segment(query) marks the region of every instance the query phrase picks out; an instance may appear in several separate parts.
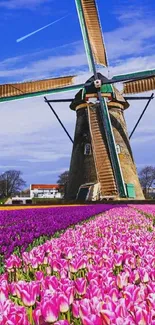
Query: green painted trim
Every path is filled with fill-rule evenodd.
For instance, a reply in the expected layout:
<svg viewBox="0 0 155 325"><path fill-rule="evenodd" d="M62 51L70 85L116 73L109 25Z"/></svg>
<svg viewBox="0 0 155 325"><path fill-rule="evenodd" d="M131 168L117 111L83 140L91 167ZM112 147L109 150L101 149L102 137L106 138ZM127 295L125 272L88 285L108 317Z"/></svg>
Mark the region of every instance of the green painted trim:
<svg viewBox="0 0 155 325"><path fill-rule="evenodd" d="M132 184L128 183L127 185L126 183L127 196L130 198L134 198L135 200L136 197L135 188L134 184Z"/></svg>
<svg viewBox="0 0 155 325"><path fill-rule="evenodd" d="M15 100L30 98L40 96L51 94L63 93L65 92L72 91L76 90L75 91L80 89L83 88L83 84L78 84L80 85L74 85L66 87L58 88L44 91L40 91L32 93L28 93L15 96L12 96L0 98L0 102L5 102Z"/></svg>
<svg viewBox="0 0 155 325"><path fill-rule="evenodd" d="M105 131L108 144L108 148L109 148L112 165L113 168L116 181L118 190L119 191L119 195L121 198L126 197L127 197L125 184L124 181L122 172L119 159L117 152L116 145L113 133L111 122L108 109L106 102L106 101L103 97L102 100L102 104L104 104L100 106L101 108L101 116L103 124L104 129Z"/></svg>
<svg viewBox="0 0 155 325"><path fill-rule="evenodd" d="M81 0L75 0L77 10L80 24L82 34L85 48L87 58L90 71L93 72L94 72L91 56L91 52L90 45L88 39L87 31L86 29L85 20L84 16L83 11Z"/></svg>
<svg viewBox="0 0 155 325"><path fill-rule="evenodd" d="M103 84L101 87L100 91L102 92L100 93L114 93L113 88L111 84Z"/></svg>
<svg viewBox="0 0 155 325"><path fill-rule="evenodd" d="M151 77L151 76L154 77L155 75L155 69L151 69L153 70L148 70L136 72L125 74L113 76L112 80L117 80L118 82L120 78L121 81L124 77L125 81L128 77L130 78L134 78L138 77L136 78L142 77L140 78Z"/></svg>

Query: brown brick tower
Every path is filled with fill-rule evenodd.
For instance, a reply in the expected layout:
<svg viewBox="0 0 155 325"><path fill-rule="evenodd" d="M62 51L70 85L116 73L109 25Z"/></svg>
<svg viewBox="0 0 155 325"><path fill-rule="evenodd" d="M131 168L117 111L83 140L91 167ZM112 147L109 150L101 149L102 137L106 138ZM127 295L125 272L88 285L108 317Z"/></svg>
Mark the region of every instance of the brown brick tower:
<svg viewBox="0 0 155 325"><path fill-rule="evenodd" d="M125 104L121 104L118 102L112 102L112 101L108 103L108 105L113 131L116 144L119 146L119 152L118 154L122 171L123 177L126 184L130 183L134 184L136 196L136 199L144 199L144 197L142 189L139 180L136 167L133 156L130 144L128 135L127 128L124 116L124 109L126 109L127 108Z"/></svg>
<svg viewBox="0 0 155 325"><path fill-rule="evenodd" d="M110 196L114 196L116 200L119 199L115 178L112 167L110 156L100 115L99 104L95 104L88 103L81 99L81 90L76 96L70 107L76 111L77 118L75 130L74 141L70 166L69 180L67 190L67 199L75 199L79 189L82 184L89 183L99 184L101 197ZM109 110L114 136L116 145L118 149L118 154L122 172L125 184L131 183L135 186L136 199L144 199L143 193L139 181L128 137L126 123L124 117L124 109L128 108L129 104L124 99L119 92L115 89L116 96L107 102ZM90 146L92 150L85 151Z"/></svg>

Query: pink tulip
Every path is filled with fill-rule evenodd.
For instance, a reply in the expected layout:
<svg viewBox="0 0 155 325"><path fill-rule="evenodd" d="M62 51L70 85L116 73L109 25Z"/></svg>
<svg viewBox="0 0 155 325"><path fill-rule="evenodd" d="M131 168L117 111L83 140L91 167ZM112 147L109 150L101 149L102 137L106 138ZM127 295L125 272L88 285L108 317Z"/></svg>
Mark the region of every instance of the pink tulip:
<svg viewBox="0 0 155 325"><path fill-rule="evenodd" d="M42 315L44 319L44 321L48 323L52 323L57 321L59 315L59 311L56 297L51 297L50 299L46 300L44 300L41 304L41 309Z"/></svg>
<svg viewBox="0 0 155 325"><path fill-rule="evenodd" d="M66 296L67 296L69 303L70 306L73 302L74 300L74 292L75 290L73 286L68 286L65 291L64 291Z"/></svg>
<svg viewBox="0 0 155 325"><path fill-rule="evenodd" d="M70 249L71 248L66 248L65 251L65 255L66 259L70 260L71 258L72 260L73 255Z"/></svg>
<svg viewBox="0 0 155 325"><path fill-rule="evenodd" d="M86 293L86 289L87 283L85 278L78 278L75 280L75 284L76 292L80 295L84 295Z"/></svg>
<svg viewBox="0 0 155 325"><path fill-rule="evenodd" d="M11 255L6 261L5 265L6 269L20 268L22 264L22 263L21 259L17 256L15 255Z"/></svg>
<svg viewBox="0 0 155 325"><path fill-rule="evenodd" d="M44 325L45 323L43 319L43 317L41 311L40 306L38 307L34 310L33 311L33 318L35 325Z"/></svg>
<svg viewBox="0 0 155 325"><path fill-rule="evenodd" d="M124 301L120 301L122 302L118 305L117 306L115 310L115 314L117 318L119 317L124 319L125 317L126 319L128 312L127 314L127 309Z"/></svg>
<svg viewBox="0 0 155 325"><path fill-rule="evenodd" d="M30 325L30 324L27 317L26 313L22 311L15 310L14 313L10 313L7 318L8 320L6 324L9 325Z"/></svg>
<svg viewBox="0 0 155 325"><path fill-rule="evenodd" d="M44 265L48 265L48 258L49 257L45 256L43 262Z"/></svg>
<svg viewBox="0 0 155 325"><path fill-rule="evenodd" d="M73 261L70 261L69 265L69 269L71 273L77 273L78 269L78 264L76 260L71 260Z"/></svg>
<svg viewBox="0 0 155 325"><path fill-rule="evenodd" d="M44 273L41 271L37 271L36 273L35 271L35 276L36 280L40 282L44 280Z"/></svg>
<svg viewBox="0 0 155 325"><path fill-rule="evenodd" d="M79 318L80 317L79 310L79 302L80 301L76 300L72 303L72 313L74 317L75 318Z"/></svg>
<svg viewBox="0 0 155 325"><path fill-rule="evenodd" d="M48 287L50 291L51 289L51 292L57 291L58 289L59 284L58 279L56 276L47 276L45 279L45 285L47 289Z"/></svg>
<svg viewBox="0 0 155 325"><path fill-rule="evenodd" d="M14 304L14 303L8 300L3 303L1 301L0 304L0 317L1 325L31 325L28 320L28 319L25 308Z"/></svg>
<svg viewBox="0 0 155 325"><path fill-rule="evenodd" d="M57 260L53 260L52 265L54 273L55 272L59 272L61 268L61 265L59 261Z"/></svg>
<svg viewBox="0 0 155 325"><path fill-rule="evenodd" d="M66 320L60 320L56 322L55 325L70 325L70 323Z"/></svg>
<svg viewBox="0 0 155 325"><path fill-rule="evenodd" d="M101 315L103 320L103 324L106 325L111 325L111 321L115 319L115 315L114 312L110 311L111 310L106 310L102 309L101 311Z"/></svg>
<svg viewBox="0 0 155 325"><path fill-rule="evenodd" d="M61 268L66 271L68 271L68 269L69 261L64 259L61 259Z"/></svg>
<svg viewBox="0 0 155 325"><path fill-rule="evenodd" d="M147 296L146 300L147 298L147 302L150 307L154 310L155 310L155 293L151 293Z"/></svg>
<svg viewBox="0 0 155 325"><path fill-rule="evenodd" d="M143 309L139 307L136 307L135 310L135 320L137 325L146 325L151 324L150 321L150 317L148 311L143 308Z"/></svg>
<svg viewBox="0 0 155 325"><path fill-rule="evenodd" d="M116 254L115 253L114 260L114 265L118 267L120 267L122 265L123 257L122 255Z"/></svg>
<svg viewBox="0 0 155 325"><path fill-rule="evenodd" d="M124 273L120 274L118 274L117 277L117 285L119 289L121 289L126 286L127 286L128 282L128 274Z"/></svg>
<svg viewBox="0 0 155 325"><path fill-rule="evenodd" d="M2 288L0 288L0 302L3 302L7 300L8 296L8 294L6 290Z"/></svg>
<svg viewBox="0 0 155 325"><path fill-rule="evenodd" d="M110 297L111 297L114 302L118 301L119 296L118 289L114 288L112 288L109 292Z"/></svg>
<svg viewBox="0 0 155 325"><path fill-rule="evenodd" d="M20 292L22 301L23 302L25 306L29 307L34 305L36 301L37 296L39 293L39 288L37 284L32 282L29 283L28 282Z"/></svg>
<svg viewBox="0 0 155 325"><path fill-rule="evenodd" d="M65 294L62 293L58 295L58 303L59 309L61 313L66 313L69 309L69 303L68 299Z"/></svg>
<svg viewBox="0 0 155 325"><path fill-rule="evenodd" d="M6 280L2 280L0 283L0 302L3 302L7 300L9 291L9 287L7 282Z"/></svg>
<svg viewBox="0 0 155 325"><path fill-rule="evenodd" d="M77 262L79 271L81 269L85 269L86 267L86 258L82 257L84 258L79 258L79 259Z"/></svg>
<svg viewBox="0 0 155 325"><path fill-rule="evenodd" d="M140 270L140 274L141 280L142 282L147 283L149 282L149 277L148 272L144 271L146 270L141 268Z"/></svg>
<svg viewBox="0 0 155 325"><path fill-rule="evenodd" d="M64 279L67 278L68 274L68 272L64 269L62 270L61 270L59 274L60 274L60 278Z"/></svg>
<svg viewBox="0 0 155 325"><path fill-rule="evenodd" d="M31 265L33 269L37 269L39 265L39 262L37 258L33 258L31 261Z"/></svg>
<svg viewBox="0 0 155 325"><path fill-rule="evenodd" d="M95 285L93 286L87 287L87 289L86 294L87 298L92 298L95 297L93 296L98 297L98 299L101 299L102 297L101 288L100 290L99 286Z"/></svg>
<svg viewBox="0 0 155 325"><path fill-rule="evenodd" d="M153 269L151 270L149 275L152 281L155 282L155 269Z"/></svg>
<svg viewBox="0 0 155 325"><path fill-rule="evenodd" d="M85 298L85 299L80 300L79 303L79 314L81 318L86 317L90 314L91 314L90 301L90 300Z"/></svg>
<svg viewBox="0 0 155 325"><path fill-rule="evenodd" d="M96 325L103 325L102 318L100 316L96 315L90 315L87 317L83 317L82 320L82 324L85 325L93 325L91 324Z"/></svg>
<svg viewBox="0 0 155 325"><path fill-rule="evenodd" d="M49 265L48 267L47 265L46 270L47 275L51 275L52 271L51 267Z"/></svg>
<svg viewBox="0 0 155 325"><path fill-rule="evenodd" d="M100 299L97 298L99 297L94 296L90 301L90 308L92 312L92 314L100 315L100 312L102 308L102 303Z"/></svg>
<svg viewBox="0 0 155 325"><path fill-rule="evenodd" d="M10 292L12 296L16 296L16 284L17 283L13 282L11 283L10 284Z"/></svg>

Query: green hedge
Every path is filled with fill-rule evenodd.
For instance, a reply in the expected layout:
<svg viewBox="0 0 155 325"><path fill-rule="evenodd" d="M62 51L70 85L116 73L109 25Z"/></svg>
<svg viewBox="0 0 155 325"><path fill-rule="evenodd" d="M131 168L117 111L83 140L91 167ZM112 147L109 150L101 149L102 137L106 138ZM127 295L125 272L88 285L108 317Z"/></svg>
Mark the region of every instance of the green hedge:
<svg viewBox="0 0 155 325"><path fill-rule="evenodd" d="M49 204L53 205L52 204L54 205L57 204L63 204L64 202L64 200L63 199L53 198L54 199L50 198L33 198L32 200L32 204L42 204L40 205Z"/></svg>
<svg viewBox="0 0 155 325"><path fill-rule="evenodd" d="M4 204L7 200L9 198L1 198L0 201L0 205Z"/></svg>

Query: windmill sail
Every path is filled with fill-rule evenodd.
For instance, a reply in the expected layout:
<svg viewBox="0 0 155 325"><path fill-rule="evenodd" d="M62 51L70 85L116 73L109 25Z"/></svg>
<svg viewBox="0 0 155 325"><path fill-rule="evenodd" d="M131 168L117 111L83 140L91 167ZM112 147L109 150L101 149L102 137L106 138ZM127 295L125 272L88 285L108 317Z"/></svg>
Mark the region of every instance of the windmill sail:
<svg viewBox="0 0 155 325"><path fill-rule="evenodd" d="M148 70L135 72L124 74L117 75L113 76L111 80L108 81L112 83L118 82L133 81L139 80L146 79L153 77L155 77L155 69L152 69Z"/></svg>
<svg viewBox="0 0 155 325"><path fill-rule="evenodd" d="M145 79L134 81L127 82L123 84L123 90L124 94L131 94L144 92L148 91L153 90L155 89L155 77L150 77L152 78Z"/></svg>
<svg viewBox="0 0 155 325"><path fill-rule="evenodd" d="M89 53L88 49L86 33L88 33L90 43L94 58L96 63L102 65L107 66L107 59L105 47L103 39L101 27L100 23L99 18L96 2L95 0L75 0L77 8L80 23L84 42L87 56L88 60L88 64L90 60L89 57ZM87 32L85 29L85 23L86 24ZM83 15L84 17L84 22L83 19Z"/></svg>
<svg viewBox="0 0 155 325"><path fill-rule="evenodd" d="M68 77L54 78L28 82L18 83L13 83L0 85L0 102L1 102L20 99L49 94L69 91L81 89L83 85L75 85L73 84L73 80L75 76L66 76Z"/></svg>

